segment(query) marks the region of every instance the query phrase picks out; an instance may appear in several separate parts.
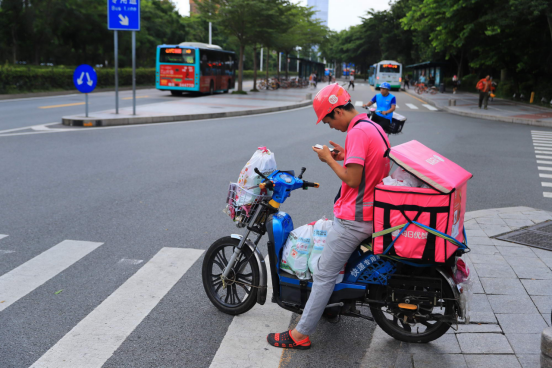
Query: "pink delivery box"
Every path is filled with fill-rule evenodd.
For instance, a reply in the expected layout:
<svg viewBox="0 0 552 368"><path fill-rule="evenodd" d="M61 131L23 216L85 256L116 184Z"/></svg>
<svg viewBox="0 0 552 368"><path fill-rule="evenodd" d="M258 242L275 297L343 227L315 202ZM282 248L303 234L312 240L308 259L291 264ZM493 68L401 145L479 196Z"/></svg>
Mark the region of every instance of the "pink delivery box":
<svg viewBox="0 0 552 368"><path fill-rule="evenodd" d="M466 190L467 182L473 175L452 161L414 140L392 148L389 154L391 160L431 188L425 188L383 185L383 183L376 186L374 202L374 230L373 249L375 254L387 254L420 261L442 263L455 253L458 248L454 243L427 230L413 223L417 222L464 243L464 217L466 205ZM399 229L380 236L376 233L408 223L407 229Z"/></svg>

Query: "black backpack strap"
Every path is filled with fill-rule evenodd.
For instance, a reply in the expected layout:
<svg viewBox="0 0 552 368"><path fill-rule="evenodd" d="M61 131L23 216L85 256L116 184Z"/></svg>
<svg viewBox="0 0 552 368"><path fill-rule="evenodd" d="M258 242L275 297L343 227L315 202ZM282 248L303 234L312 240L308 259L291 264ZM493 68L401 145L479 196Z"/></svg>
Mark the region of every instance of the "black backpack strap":
<svg viewBox="0 0 552 368"><path fill-rule="evenodd" d="M381 133L379 129L377 129L377 127L373 122L369 120L361 119L356 122L353 127L357 125L360 122L365 122L369 123L374 126L382 139L383 140L386 147L387 148L384 154L384 157L388 157L390 151L390 147L385 139Z"/></svg>

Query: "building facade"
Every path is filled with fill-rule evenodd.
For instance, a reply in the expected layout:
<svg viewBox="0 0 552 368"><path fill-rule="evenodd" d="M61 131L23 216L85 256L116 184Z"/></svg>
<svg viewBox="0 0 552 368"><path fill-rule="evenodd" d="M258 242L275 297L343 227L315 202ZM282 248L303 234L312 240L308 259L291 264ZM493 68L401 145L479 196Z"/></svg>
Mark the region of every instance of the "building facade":
<svg viewBox="0 0 552 368"><path fill-rule="evenodd" d="M315 11L317 11L316 15L314 17L320 20L321 20L322 24L326 26L328 26L328 18L329 0L307 0L307 6L312 7L313 7Z"/></svg>

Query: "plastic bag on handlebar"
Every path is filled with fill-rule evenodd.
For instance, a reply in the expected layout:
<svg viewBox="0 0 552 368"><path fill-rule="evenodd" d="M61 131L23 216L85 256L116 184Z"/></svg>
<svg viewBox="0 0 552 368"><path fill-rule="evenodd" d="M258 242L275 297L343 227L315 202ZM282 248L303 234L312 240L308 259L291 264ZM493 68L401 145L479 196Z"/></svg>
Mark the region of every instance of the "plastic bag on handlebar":
<svg viewBox="0 0 552 368"><path fill-rule="evenodd" d="M277 167L274 154L270 150L265 147L259 147L243 168L240 173L237 184L242 188L253 194L249 196L245 195L238 199L235 204L237 206L243 206L252 204L256 196L263 194L258 186L264 179L253 170L257 168L263 175L268 176L277 169Z"/></svg>

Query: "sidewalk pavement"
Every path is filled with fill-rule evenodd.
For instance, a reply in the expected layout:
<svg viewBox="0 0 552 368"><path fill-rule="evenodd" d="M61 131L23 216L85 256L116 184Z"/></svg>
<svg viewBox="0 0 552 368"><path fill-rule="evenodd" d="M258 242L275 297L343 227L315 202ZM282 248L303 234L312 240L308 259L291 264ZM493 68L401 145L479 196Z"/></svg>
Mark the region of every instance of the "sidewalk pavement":
<svg viewBox="0 0 552 368"><path fill-rule="evenodd" d="M458 92L455 95L450 92L440 93L433 95L426 93L420 95L415 92L413 87L405 91L406 92L421 99L438 108L450 113L477 118L537 126L552 127L552 109L551 109L534 104L530 105L499 98L489 99L488 110L479 109L478 105L479 101L479 95L474 93ZM456 106L449 106L449 100L456 100Z"/></svg>
<svg viewBox="0 0 552 368"><path fill-rule="evenodd" d="M247 95L219 94L195 97L191 96L175 97L174 101L136 106L136 115L132 115L132 108L119 108L119 114L115 114L115 109L90 113L88 118L82 114L62 117L62 124L70 126L83 126L88 127L154 123L206 119L248 115L287 110L307 106L312 103L312 96L317 90L311 87L287 89L281 89L273 91L249 92L253 85L252 81L244 83L243 90L249 93Z"/></svg>
<svg viewBox="0 0 552 368"><path fill-rule="evenodd" d="M465 224L470 251L467 258L471 261L473 276L473 298L471 304L471 324L459 325L457 330L450 329L448 333L428 344L415 344L400 342L390 337L378 327L374 332L370 347L361 364L362 368L430 368L434 367L467 368L536 368L540 367L540 340L542 331L550 325L550 315L552 307L552 251L545 250L493 239L497 235L552 219L552 213L527 207L512 207L477 211L466 213Z"/></svg>

